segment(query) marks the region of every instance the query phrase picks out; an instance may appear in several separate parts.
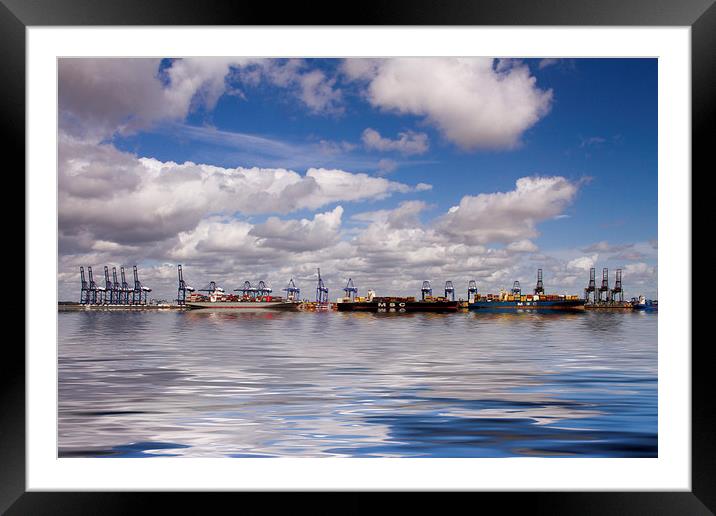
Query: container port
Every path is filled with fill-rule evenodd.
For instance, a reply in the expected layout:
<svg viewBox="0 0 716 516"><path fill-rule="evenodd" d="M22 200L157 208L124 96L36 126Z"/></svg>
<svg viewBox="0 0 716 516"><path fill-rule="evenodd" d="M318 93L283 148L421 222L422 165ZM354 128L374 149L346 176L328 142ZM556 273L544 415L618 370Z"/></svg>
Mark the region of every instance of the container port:
<svg viewBox="0 0 716 516"><path fill-rule="evenodd" d="M638 298L633 298L629 301L624 301L624 292L622 280L622 269L616 269L614 287L610 289L609 282L609 272L608 268L603 268L601 284L597 288L596 281L596 269L591 267L589 282L584 291L585 309L590 310L601 310L626 311L640 308L647 305L647 301L642 295ZM656 306L656 302L648 300L650 306Z"/></svg>
<svg viewBox="0 0 716 516"><path fill-rule="evenodd" d="M244 281L242 286L228 293L213 280L200 290L190 286L185 282L182 264L177 265L178 284L176 301L172 303L163 300L147 299L152 290L140 281L137 265L133 266L133 286L127 283L124 266L120 266L119 274L114 266L110 276L109 266L104 266L104 284L98 284L94 278L92 268L80 266L80 302L58 302L58 310L180 310L214 308L237 309L274 309L313 312L343 311L392 312L456 312L461 309L475 311L500 310L533 311L537 310L600 311L658 310L658 300L647 299L642 294L625 302L621 268L616 270L614 286L610 288L608 267L603 269L601 283L597 287L595 267L590 269L589 281L583 296L545 293L542 269L538 269L536 282L532 293L523 293L520 282L516 279L509 291L502 289L497 293L480 294L476 280L469 280L467 284L467 298L455 299L456 288L450 279L445 282L442 296L433 296L433 289L429 280L422 281L419 299L412 296L378 296L373 289L369 289L366 296L361 296L352 278L348 278L343 295L334 302L329 302L329 290L317 268L315 300L301 299L301 291L292 277L283 291L286 296L274 296L272 289L264 279L256 282Z"/></svg>
<svg viewBox="0 0 716 516"><path fill-rule="evenodd" d="M124 267L120 266L120 275L118 280L116 267L112 267L112 275L110 280L109 267L104 265L104 285L96 283L91 266L87 266L87 277L83 266L80 266L80 298L79 303L58 303L58 310L97 309L110 310L167 309L178 308L178 305L174 305L161 301L154 300L148 301L148 294L153 290L142 284L139 278L138 269L134 264L133 269L133 287L127 282Z"/></svg>

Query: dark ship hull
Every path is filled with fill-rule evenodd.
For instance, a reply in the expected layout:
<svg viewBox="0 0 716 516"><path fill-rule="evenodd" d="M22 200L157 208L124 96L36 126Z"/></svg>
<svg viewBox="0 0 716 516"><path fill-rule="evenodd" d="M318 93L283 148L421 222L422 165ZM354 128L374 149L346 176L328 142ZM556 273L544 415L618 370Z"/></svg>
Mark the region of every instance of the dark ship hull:
<svg viewBox="0 0 716 516"><path fill-rule="evenodd" d="M420 301L408 299L394 298L386 299L376 298L371 301L361 302L342 302L337 304L337 311L354 311L395 313L414 312L455 312L458 308L458 301Z"/></svg>
<svg viewBox="0 0 716 516"><path fill-rule="evenodd" d="M580 311L585 309L585 300L549 300L527 301L479 301L469 304L468 308L472 310L555 310Z"/></svg>

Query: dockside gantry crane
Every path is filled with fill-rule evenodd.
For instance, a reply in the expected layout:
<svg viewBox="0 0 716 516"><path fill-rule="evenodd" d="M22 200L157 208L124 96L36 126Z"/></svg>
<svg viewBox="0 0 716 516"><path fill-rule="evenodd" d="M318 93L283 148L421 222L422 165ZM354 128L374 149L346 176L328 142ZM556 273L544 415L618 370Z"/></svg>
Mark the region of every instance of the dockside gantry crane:
<svg viewBox="0 0 716 516"><path fill-rule="evenodd" d="M316 292L316 303L328 303L328 289L325 285L321 276L320 272L320 268L317 269L318 277Z"/></svg>
<svg viewBox="0 0 716 516"><path fill-rule="evenodd" d="M538 269L537 274L537 282L534 290L534 294L537 295L544 295L544 289L543 280L542 269Z"/></svg>
<svg viewBox="0 0 716 516"><path fill-rule="evenodd" d="M611 300L609 285L608 276L608 268L603 268L603 277L601 285L597 291L597 301L601 303L602 302L610 302Z"/></svg>
<svg viewBox="0 0 716 516"><path fill-rule="evenodd" d="M84 266L80 266L81 284L80 304L90 304L90 292L89 285L85 278Z"/></svg>
<svg viewBox="0 0 716 516"><path fill-rule="evenodd" d="M130 288L126 280L124 267L122 265L120 268L121 282L122 300L122 304L128 305L130 303L129 298L129 293L131 289Z"/></svg>
<svg viewBox="0 0 716 516"><path fill-rule="evenodd" d="M478 290L477 285L475 280L470 280L469 279L467 292L468 296L468 303L473 303L478 300L476 299Z"/></svg>
<svg viewBox="0 0 716 516"><path fill-rule="evenodd" d="M590 268L590 277L588 286L584 290L584 297L585 303L589 303L590 297L592 298L592 302L596 303L597 299L596 288L596 281L595 277L596 269L594 268Z"/></svg>
<svg viewBox="0 0 716 516"><path fill-rule="evenodd" d="M617 269L616 272L615 284L614 288L610 292L610 297L613 302L617 297L619 302L624 302L624 295L622 285L622 269Z"/></svg>
<svg viewBox="0 0 716 516"><path fill-rule="evenodd" d="M282 289L287 293L286 296L287 300L292 301L298 301L300 298L300 288L296 287L293 278L291 278L286 288Z"/></svg>
<svg viewBox="0 0 716 516"><path fill-rule="evenodd" d="M521 296L521 289L520 282L516 280L513 284L512 291L511 291L513 296Z"/></svg>
<svg viewBox="0 0 716 516"><path fill-rule="evenodd" d="M187 285L183 277L183 272L181 263L178 266L178 287L177 304L183 307L186 303L186 295L187 291L192 293L195 289L192 287Z"/></svg>
<svg viewBox="0 0 716 516"><path fill-rule="evenodd" d="M252 299L256 297L257 292L257 288L253 287L249 281L245 281L242 288L233 289L236 292L241 292L243 298L248 297Z"/></svg>
<svg viewBox="0 0 716 516"><path fill-rule="evenodd" d="M104 304L115 304L113 285L110 279L108 266L105 265L104 268L105 284L104 291Z"/></svg>
<svg viewBox="0 0 716 516"><path fill-rule="evenodd" d="M218 291L223 291L221 287L217 286L216 282L214 281L210 281L208 285L204 286L202 289L198 289L199 292L206 292L210 295Z"/></svg>
<svg viewBox="0 0 716 516"><path fill-rule="evenodd" d="M448 280L445 284L444 291L444 296L446 299L450 296L451 300L454 301L455 299L455 290L452 281Z"/></svg>
<svg viewBox="0 0 716 516"><path fill-rule="evenodd" d="M256 289L256 293L257 297L262 297L270 295L272 293L272 289L262 280L260 280L257 284Z"/></svg>
<svg viewBox="0 0 716 516"><path fill-rule="evenodd" d="M345 295L346 298L350 299L350 301L354 301L358 291L353 282L352 278L349 278L346 287L343 288Z"/></svg>
<svg viewBox="0 0 716 516"><path fill-rule="evenodd" d="M426 297L431 296L432 296L432 290L431 285L429 280L424 280L422 284L421 291L421 299L424 301Z"/></svg>
<svg viewBox="0 0 716 516"><path fill-rule="evenodd" d="M116 267L113 266L112 269L113 284L112 285L112 295L114 300L114 304L121 304L122 301L121 296L121 285L118 281Z"/></svg>
<svg viewBox="0 0 716 516"><path fill-rule="evenodd" d="M92 270L91 266L88 266L89 289L90 297L90 304L97 304L97 298L98 288L95 282L94 282Z"/></svg>
<svg viewBox="0 0 716 516"><path fill-rule="evenodd" d="M133 267L134 283L134 288L132 292L132 304L147 304L147 294L153 290L147 287L143 286L139 279L138 274L137 266L135 264ZM144 299L141 299L143 295Z"/></svg>

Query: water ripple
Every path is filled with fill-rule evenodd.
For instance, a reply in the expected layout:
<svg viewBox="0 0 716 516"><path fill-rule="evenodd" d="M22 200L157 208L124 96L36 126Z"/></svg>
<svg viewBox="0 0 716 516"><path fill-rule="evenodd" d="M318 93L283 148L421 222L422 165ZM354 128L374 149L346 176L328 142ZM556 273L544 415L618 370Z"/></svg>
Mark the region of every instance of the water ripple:
<svg viewBox="0 0 716 516"><path fill-rule="evenodd" d="M63 312L59 314L59 455L65 457L142 457L165 456L213 457L326 456L371 457L505 457L509 456L604 457L657 457L657 315L621 313L551 314L408 314L392 317L373 314L272 312L247 314L198 312Z"/></svg>

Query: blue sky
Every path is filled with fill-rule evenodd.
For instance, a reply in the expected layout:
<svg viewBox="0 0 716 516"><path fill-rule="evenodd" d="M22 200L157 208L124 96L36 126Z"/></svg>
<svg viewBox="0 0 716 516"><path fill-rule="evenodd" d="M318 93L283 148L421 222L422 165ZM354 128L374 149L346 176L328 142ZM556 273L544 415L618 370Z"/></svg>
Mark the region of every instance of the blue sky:
<svg viewBox="0 0 716 516"><path fill-rule="evenodd" d="M279 288L293 275L311 291L313 267L321 266L336 294L349 276L360 278L359 288L411 294L424 278L439 286L450 278L457 286L475 278L484 291L510 286L513 278L531 286L536 266L545 269L545 282L555 290L581 293L590 267L624 267L627 295L656 294L657 182L657 61L653 59L483 60L457 63L445 60L352 60L333 59L236 61L226 60L63 60L60 64L60 292L73 298L78 265L140 263L159 294L171 299L176 263L183 262L186 274L198 284L215 278L228 286L266 278ZM143 211L111 219L98 212L108 203ZM310 169L322 170L316 196L308 192ZM277 175L279 169L292 171L289 190ZM249 181L241 171L259 167ZM401 262L401 252L418 258ZM516 187L522 177L533 181Z"/></svg>

